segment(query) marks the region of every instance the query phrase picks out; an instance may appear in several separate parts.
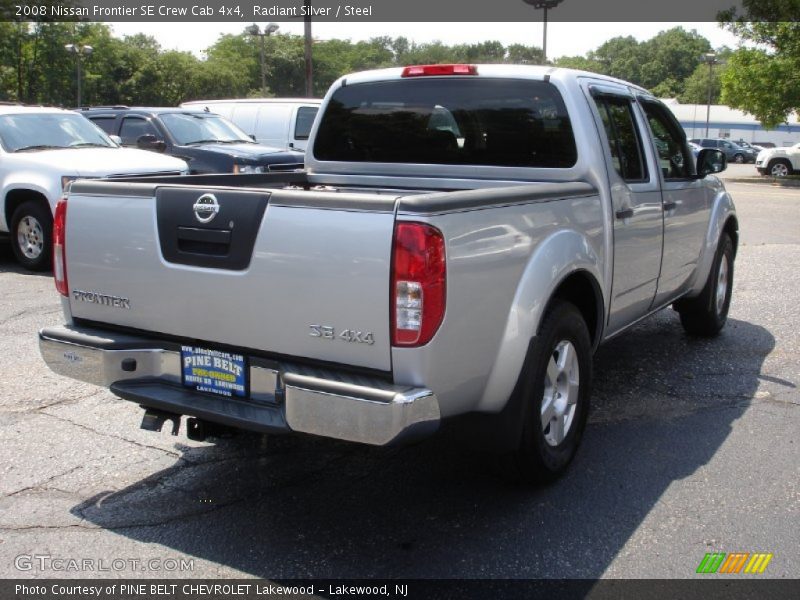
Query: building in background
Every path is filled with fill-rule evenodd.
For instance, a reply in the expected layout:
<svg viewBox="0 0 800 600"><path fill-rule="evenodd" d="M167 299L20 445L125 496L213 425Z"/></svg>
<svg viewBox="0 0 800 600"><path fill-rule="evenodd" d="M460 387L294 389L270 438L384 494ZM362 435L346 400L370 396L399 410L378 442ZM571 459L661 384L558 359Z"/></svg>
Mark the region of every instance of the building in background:
<svg viewBox="0 0 800 600"><path fill-rule="evenodd" d="M789 123L783 124L772 130L766 130L751 114L722 105L711 105L708 133L706 136L707 104L681 104L675 98L663 100L670 108L684 129L688 138L723 138L735 141L743 140L752 144L767 142L779 147L792 145L800 141L800 125L797 115L791 115Z"/></svg>

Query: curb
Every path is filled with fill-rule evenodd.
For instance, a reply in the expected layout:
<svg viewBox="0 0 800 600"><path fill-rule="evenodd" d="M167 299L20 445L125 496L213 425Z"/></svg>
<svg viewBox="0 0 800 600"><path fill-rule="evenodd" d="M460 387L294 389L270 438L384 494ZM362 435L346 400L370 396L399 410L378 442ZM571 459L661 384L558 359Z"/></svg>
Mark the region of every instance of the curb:
<svg viewBox="0 0 800 600"><path fill-rule="evenodd" d="M778 187L789 187L800 188L800 180L796 180L792 179L786 180L764 177L757 177L745 178L740 177L736 178L721 178L723 182L748 183L762 185L770 185Z"/></svg>

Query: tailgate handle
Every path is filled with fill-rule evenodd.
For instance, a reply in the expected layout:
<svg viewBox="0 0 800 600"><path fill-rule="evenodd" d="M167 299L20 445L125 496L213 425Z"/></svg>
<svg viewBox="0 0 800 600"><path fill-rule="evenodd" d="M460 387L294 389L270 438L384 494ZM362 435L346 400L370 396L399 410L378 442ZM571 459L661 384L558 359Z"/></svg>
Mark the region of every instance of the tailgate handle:
<svg viewBox="0 0 800 600"><path fill-rule="evenodd" d="M228 254L231 242L231 230L206 229L178 226L177 233L178 250L184 252L217 256L223 256Z"/></svg>

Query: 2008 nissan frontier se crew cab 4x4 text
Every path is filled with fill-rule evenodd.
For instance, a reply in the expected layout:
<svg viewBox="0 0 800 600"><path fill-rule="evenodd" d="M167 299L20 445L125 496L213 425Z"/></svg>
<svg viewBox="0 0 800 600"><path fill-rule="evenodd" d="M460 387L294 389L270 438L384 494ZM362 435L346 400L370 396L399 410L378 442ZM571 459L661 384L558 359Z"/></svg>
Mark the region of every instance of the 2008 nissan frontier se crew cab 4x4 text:
<svg viewBox="0 0 800 600"><path fill-rule="evenodd" d="M220 425L270 433L299 432L382 446L431 434L443 419L465 414L482 425L504 459L526 480L552 479L565 470L579 445L589 406L593 349L656 310L673 305L689 334L713 336L724 326L730 302L738 228L733 202L715 174L727 166L719 150L702 150L694 163L684 133L668 109L645 90L619 80L583 72L544 67L489 65L429 65L355 73L333 83L312 129L303 172L256 175L168 177L145 181L76 181L58 206L55 223L55 279L68 323L40 331L41 354L55 372L103 386L146 409L142 427L158 430L169 419L176 430L185 414L190 437L199 438Z"/></svg>

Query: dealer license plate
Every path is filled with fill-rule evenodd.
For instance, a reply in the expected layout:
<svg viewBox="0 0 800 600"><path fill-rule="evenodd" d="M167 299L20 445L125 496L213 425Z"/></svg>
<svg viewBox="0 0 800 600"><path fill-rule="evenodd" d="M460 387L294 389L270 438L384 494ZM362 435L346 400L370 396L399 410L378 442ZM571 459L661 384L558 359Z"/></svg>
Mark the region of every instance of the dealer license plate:
<svg viewBox="0 0 800 600"><path fill-rule="evenodd" d="M181 346L182 381L185 386L198 391L229 397L247 397L247 366L245 357L239 354L192 346Z"/></svg>

